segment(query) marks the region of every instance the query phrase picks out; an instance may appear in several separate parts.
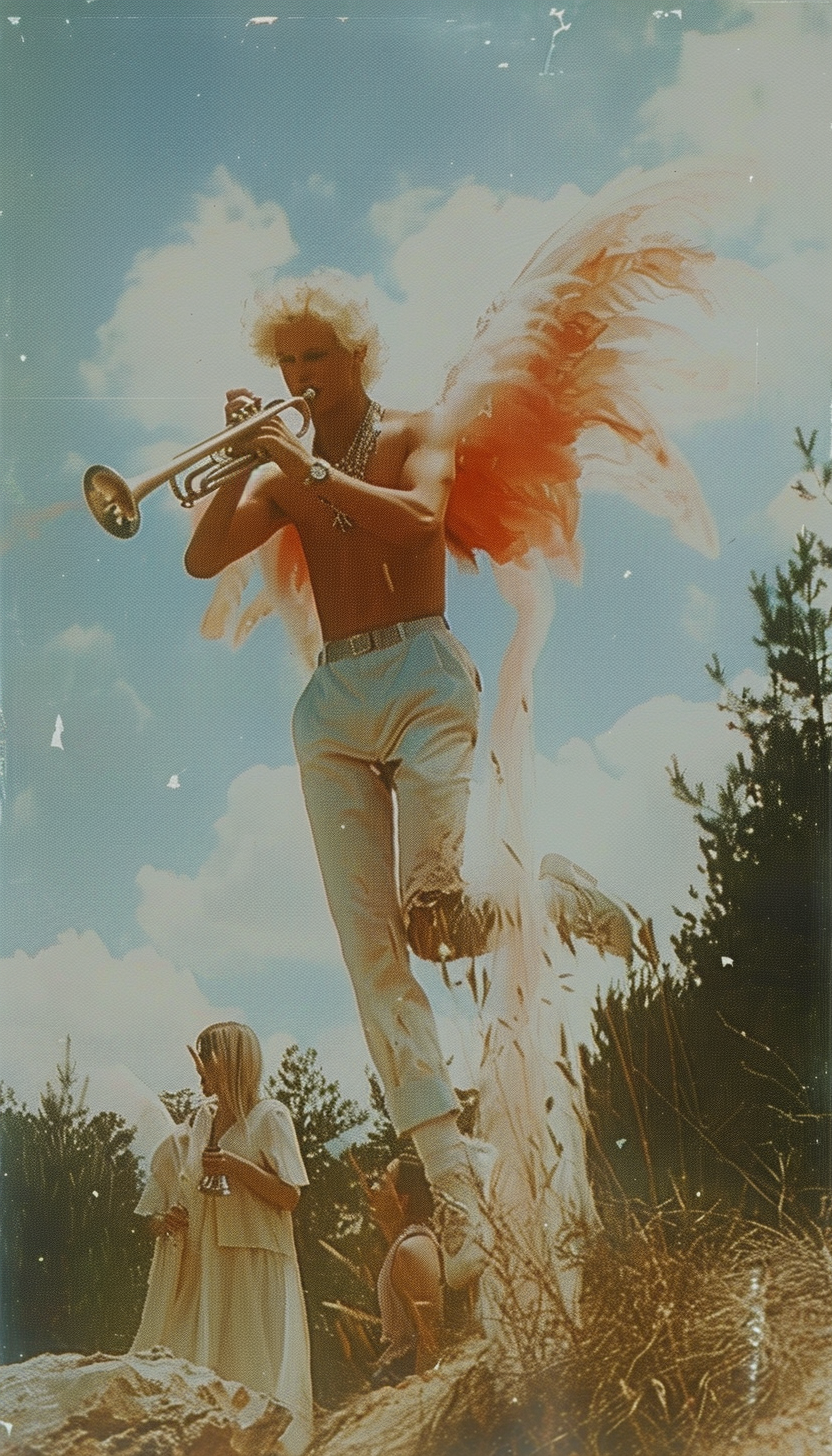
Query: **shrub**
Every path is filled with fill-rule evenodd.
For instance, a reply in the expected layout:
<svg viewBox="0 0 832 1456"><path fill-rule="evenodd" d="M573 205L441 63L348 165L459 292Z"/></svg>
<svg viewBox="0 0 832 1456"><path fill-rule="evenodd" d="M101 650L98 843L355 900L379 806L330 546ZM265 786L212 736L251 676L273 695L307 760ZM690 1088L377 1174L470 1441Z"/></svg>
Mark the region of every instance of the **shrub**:
<svg viewBox="0 0 832 1456"><path fill-rule="evenodd" d="M143 1183L138 1159L130 1148L134 1131L114 1112L91 1114L85 1102L86 1084L79 1089L68 1038L65 1059L57 1069L57 1088L48 1082L37 1113L18 1103L13 1093L0 1086L0 1151L2 1156L0 1254L2 1359L9 1363L45 1351L127 1350L138 1325L153 1245L144 1221L134 1214Z"/></svg>

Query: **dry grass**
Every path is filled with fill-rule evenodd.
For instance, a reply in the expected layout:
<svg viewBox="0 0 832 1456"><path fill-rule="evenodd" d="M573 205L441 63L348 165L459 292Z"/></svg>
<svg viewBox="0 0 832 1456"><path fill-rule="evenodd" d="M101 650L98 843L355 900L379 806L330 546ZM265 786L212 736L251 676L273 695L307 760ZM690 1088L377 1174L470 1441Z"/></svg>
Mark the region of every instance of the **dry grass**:
<svg viewBox="0 0 832 1456"><path fill-rule="evenodd" d="M495 1362L492 1399L480 1401L461 1438L450 1447L439 1438L432 1456L699 1456L746 1434L755 1421L799 1400L801 1385L828 1357L832 1335L832 1255L820 1232L784 1233L720 1213L662 1208L640 1224L628 1209L615 1233L583 1234L583 1292L579 1328L565 1319L550 1266L537 1268L512 1231L501 1230L496 1262L506 1296L501 1358ZM566 1243L574 1248L575 1229Z"/></svg>

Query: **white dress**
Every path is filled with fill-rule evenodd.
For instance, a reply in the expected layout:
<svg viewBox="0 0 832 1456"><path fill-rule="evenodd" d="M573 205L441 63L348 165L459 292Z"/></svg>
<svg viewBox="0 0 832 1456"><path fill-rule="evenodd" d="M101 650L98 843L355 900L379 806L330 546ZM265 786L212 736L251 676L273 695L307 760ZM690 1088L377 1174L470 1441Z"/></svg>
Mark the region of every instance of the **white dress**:
<svg viewBox="0 0 832 1456"><path fill-rule="evenodd" d="M156 1239L141 1322L131 1349L142 1350L166 1344L166 1319L175 1297L183 1251L183 1239L163 1236ZM136 1209L142 1215L160 1215L176 1203L186 1204L183 1181L191 1128L186 1124L181 1124L161 1142L153 1154L149 1178Z"/></svg>
<svg viewBox="0 0 832 1456"><path fill-rule="evenodd" d="M208 1105L201 1107L191 1128L179 1128L161 1144L152 1161L150 1179L136 1212L160 1213L178 1201L189 1210L187 1234L157 1241L142 1320L132 1348L137 1350L163 1344L179 1357L214 1370L221 1377L270 1396L292 1412L292 1421L281 1439L288 1456L301 1456L312 1436L312 1394L308 1329L290 1213L273 1207L237 1183L228 1197L204 1195L198 1191L202 1153L211 1138L212 1111ZM244 1123L235 1123L219 1138L219 1146L263 1167L263 1157L284 1183L299 1189L308 1183L290 1114L280 1102L267 1097L253 1107Z"/></svg>

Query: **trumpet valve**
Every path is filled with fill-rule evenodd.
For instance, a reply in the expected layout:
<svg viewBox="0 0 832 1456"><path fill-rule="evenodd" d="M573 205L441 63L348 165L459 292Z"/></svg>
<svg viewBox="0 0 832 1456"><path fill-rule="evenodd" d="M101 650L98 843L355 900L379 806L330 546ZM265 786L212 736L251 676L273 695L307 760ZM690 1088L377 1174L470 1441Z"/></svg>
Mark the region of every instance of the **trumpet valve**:
<svg viewBox="0 0 832 1456"><path fill-rule="evenodd" d="M227 426L233 426L260 413L260 408L253 396L246 396L235 401L234 408L229 411L227 419Z"/></svg>

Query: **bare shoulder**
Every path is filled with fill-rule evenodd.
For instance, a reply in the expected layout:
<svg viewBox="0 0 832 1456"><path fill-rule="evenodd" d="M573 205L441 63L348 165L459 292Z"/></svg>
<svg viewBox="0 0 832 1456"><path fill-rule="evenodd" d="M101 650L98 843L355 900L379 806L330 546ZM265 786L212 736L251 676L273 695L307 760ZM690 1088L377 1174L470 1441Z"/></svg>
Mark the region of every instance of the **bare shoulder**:
<svg viewBox="0 0 832 1456"><path fill-rule="evenodd" d="M422 1267L426 1264L431 1265L440 1261L437 1240L426 1231L415 1229L404 1237L399 1245L396 1255L396 1263L401 1267Z"/></svg>
<svg viewBox="0 0 832 1456"><path fill-rule="evenodd" d="M389 439L394 439L407 446L409 453L422 446L436 444L438 440L438 428L436 412L432 410L414 412L396 409L385 409L382 429Z"/></svg>

